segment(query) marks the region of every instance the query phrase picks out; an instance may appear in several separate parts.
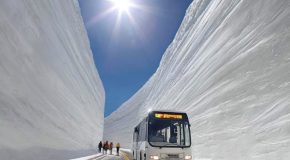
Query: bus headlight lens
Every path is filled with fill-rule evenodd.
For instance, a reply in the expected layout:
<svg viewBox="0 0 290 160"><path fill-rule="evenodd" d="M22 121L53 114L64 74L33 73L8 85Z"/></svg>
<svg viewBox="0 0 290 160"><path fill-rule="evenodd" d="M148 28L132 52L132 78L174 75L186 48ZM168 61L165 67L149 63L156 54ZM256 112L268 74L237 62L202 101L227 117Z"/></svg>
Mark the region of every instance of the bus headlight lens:
<svg viewBox="0 0 290 160"><path fill-rule="evenodd" d="M190 155L186 155L185 158L185 160L191 160L192 157Z"/></svg>
<svg viewBox="0 0 290 160"><path fill-rule="evenodd" d="M159 160L159 156L152 156L151 154L150 159L156 160Z"/></svg>

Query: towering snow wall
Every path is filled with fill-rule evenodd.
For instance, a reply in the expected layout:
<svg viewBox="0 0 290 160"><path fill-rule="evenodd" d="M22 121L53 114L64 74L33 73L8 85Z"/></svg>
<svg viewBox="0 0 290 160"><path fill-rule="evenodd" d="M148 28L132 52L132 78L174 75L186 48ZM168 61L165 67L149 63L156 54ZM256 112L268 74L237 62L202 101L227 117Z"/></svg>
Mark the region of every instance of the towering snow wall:
<svg viewBox="0 0 290 160"><path fill-rule="evenodd" d="M26 0L10 1L0 1L0 122L0 159L7 160L15 160L20 159L27 160L66 159L79 156L95 150L97 141L102 139L104 119L103 120L104 92L103 87L98 74L95 68L87 36L80 13L80 9L76 0L72 1L52 0Z"/></svg>
<svg viewBox="0 0 290 160"><path fill-rule="evenodd" d="M104 139L119 141L125 147L131 147L133 127L143 118L148 109L173 109L188 112L191 124L193 155L194 159L223 160L271 160L275 159L286 160L290 158L290 17L290 0L194 0L187 10L185 17L173 41L166 51L156 72L146 84L130 99L117 110L105 119Z"/></svg>

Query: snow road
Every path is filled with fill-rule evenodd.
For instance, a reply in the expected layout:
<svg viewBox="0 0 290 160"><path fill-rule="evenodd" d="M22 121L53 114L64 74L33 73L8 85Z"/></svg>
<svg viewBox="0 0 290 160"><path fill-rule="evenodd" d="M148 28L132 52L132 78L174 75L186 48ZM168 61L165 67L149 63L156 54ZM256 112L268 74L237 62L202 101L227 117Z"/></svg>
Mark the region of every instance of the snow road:
<svg viewBox="0 0 290 160"><path fill-rule="evenodd" d="M118 156L117 157L116 152L117 151L113 150L113 154L111 155L107 154L103 154L101 153L89 156L75 159L70 159L73 160L132 160L133 158L132 154L131 154L130 150L126 149L121 149L120 154L120 156Z"/></svg>
<svg viewBox="0 0 290 160"><path fill-rule="evenodd" d="M120 156L112 155L103 155L94 159L89 159L92 160L125 160L124 157Z"/></svg>

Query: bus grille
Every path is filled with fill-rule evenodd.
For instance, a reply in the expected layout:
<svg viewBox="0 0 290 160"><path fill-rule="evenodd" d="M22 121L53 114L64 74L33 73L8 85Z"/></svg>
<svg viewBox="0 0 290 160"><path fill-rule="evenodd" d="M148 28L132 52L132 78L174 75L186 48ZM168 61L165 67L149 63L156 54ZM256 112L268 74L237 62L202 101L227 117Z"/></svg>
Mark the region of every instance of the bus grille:
<svg viewBox="0 0 290 160"><path fill-rule="evenodd" d="M168 158L179 158L179 155L177 154L168 154Z"/></svg>
<svg viewBox="0 0 290 160"><path fill-rule="evenodd" d="M181 159L179 154L167 154L160 157L162 158L160 159L165 160L181 160L182 158Z"/></svg>

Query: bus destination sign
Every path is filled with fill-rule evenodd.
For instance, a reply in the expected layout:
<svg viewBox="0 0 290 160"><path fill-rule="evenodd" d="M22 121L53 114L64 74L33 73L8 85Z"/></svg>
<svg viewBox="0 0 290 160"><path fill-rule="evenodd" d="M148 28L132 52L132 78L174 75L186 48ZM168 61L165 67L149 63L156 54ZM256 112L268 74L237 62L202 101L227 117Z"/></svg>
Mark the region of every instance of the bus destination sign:
<svg viewBox="0 0 290 160"><path fill-rule="evenodd" d="M155 118L166 119L182 119L183 118L181 114L175 114L161 113L155 113Z"/></svg>

